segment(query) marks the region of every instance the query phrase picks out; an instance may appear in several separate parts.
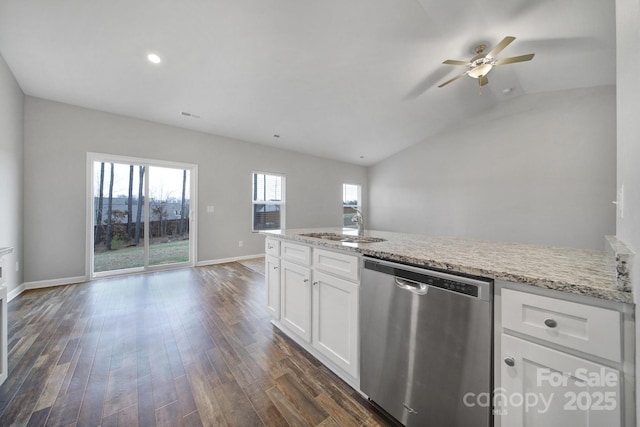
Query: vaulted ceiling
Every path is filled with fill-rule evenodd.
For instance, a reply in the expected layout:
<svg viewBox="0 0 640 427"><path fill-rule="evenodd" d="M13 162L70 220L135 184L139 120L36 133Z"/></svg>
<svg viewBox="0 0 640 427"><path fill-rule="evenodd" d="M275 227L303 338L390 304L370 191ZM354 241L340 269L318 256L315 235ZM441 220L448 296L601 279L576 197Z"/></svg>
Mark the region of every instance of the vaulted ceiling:
<svg viewBox="0 0 640 427"><path fill-rule="evenodd" d="M0 0L0 51L24 92L28 95L359 164L372 164L505 100L528 93L615 84L615 2L603 0L218 0L57 0ZM535 52L533 61L497 67L488 75L490 83L479 93L477 80L465 77L440 89L438 84L466 70L462 67L441 64L444 59L470 60L475 46L482 42L492 46L508 35L517 37L499 56L506 57ZM146 57L151 51L163 58L161 64L151 64Z"/></svg>

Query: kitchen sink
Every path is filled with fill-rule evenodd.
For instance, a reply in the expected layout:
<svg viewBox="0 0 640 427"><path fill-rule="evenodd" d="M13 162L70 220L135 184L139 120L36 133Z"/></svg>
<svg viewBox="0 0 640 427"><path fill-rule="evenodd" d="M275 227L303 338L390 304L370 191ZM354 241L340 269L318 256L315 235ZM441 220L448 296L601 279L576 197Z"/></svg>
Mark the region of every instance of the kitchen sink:
<svg viewBox="0 0 640 427"><path fill-rule="evenodd" d="M342 234L327 232L317 232L315 233L305 233L300 235L302 236L316 238L341 242L350 243L372 243L386 241L386 239L379 238L367 236L362 236Z"/></svg>

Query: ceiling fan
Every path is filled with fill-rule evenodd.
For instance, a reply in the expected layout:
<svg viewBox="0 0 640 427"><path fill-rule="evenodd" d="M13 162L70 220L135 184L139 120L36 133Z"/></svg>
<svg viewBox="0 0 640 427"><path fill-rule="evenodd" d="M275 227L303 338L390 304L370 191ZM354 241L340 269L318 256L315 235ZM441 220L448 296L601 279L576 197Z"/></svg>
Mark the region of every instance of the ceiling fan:
<svg viewBox="0 0 640 427"><path fill-rule="evenodd" d="M491 71L494 66L503 65L532 60L535 54L529 54L502 59L497 59L494 57L515 40L515 37L507 36L501 41L489 52L485 54L486 44L481 44L475 47L476 55L470 61L450 60L443 61L443 64L454 65L461 65L470 68L463 73L437 86L440 88L464 76L468 76L477 79L479 84L480 88L488 83L487 74Z"/></svg>

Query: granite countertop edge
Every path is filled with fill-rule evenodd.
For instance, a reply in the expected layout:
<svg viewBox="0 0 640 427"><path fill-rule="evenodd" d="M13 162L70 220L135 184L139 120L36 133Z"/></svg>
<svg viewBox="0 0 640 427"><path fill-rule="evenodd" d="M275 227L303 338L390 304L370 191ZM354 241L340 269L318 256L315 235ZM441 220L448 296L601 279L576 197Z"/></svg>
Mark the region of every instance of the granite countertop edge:
<svg viewBox="0 0 640 427"><path fill-rule="evenodd" d="M605 300L633 304L633 295L629 287L620 288L609 252L535 245L444 237L433 237L421 235L367 230L365 236L385 238L385 242L360 244L339 242L302 235L310 233L327 232L341 234L355 234L355 230L348 230L337 228L315 228L311 229L294 229L262 232L264 235L313 245L325 248L353 252L372 257L430 268L517 283Z"/></svg>

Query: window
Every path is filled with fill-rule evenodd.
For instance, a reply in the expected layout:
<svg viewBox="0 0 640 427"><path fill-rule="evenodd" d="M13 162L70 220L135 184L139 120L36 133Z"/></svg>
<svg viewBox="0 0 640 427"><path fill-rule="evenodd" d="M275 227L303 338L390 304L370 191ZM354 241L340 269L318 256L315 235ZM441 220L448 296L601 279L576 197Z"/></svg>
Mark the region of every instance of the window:
<svg viewBox="0 0 640 427"><path fill-rule="evenodd" d="M284 228L284 193L285 176L281 175L253 172L253 199L252 203L253 213L253 231L280 229Z"/></svg>
<svg viewBox="0 0 640 427"><path fill-rule="evenodd" d="M359 185L343 184L343 226L346 228L356 228L357 226L352 220L355 215L355 209L361 210L361 188Z"/></svg>

